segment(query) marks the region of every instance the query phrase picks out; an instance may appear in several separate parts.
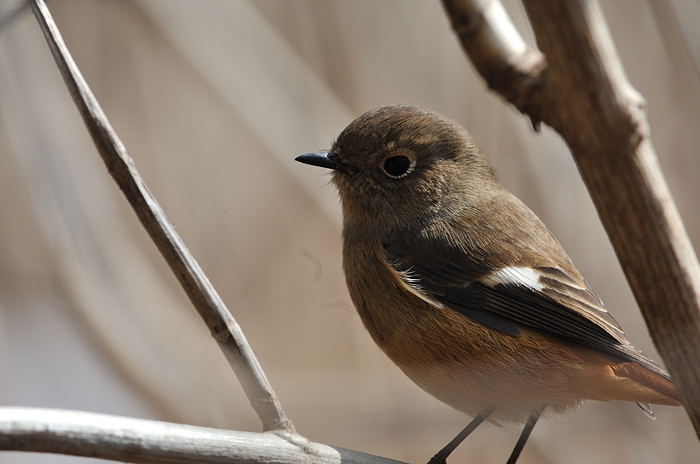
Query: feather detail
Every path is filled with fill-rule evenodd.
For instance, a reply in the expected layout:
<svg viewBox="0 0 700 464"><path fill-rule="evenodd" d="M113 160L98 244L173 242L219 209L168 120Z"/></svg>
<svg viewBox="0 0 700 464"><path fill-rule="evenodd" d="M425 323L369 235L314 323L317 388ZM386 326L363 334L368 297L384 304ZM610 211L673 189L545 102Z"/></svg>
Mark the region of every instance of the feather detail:
<svg viewBox="0 0 700 464"><path fill-rule="evenodd" d="M510 285L523 286L536 291L543 291L543 285L540 273L536 270L530 267L518 266L508 266L488 274L480 279L480 281L490 286L503 285Z"/></svg>
<svg viewBox="0 0 700 464"><path fill-rule="evenodd" d="M521 330L517 325L494 313L480 309L484 304L481 294L476 287L472 295L473 299L467 303L462 300L462 303L443 298L427 292L421 286L421 281L418 275L399 258L389 259L383 257L382 261L398 285L423 301L437 308L443 308L447 305L470 318L492 329L511 336L517 337L521 335Z"/></svg>
<svg viewBox="0 0 700 464"><path fill-rule="evenodd" d="M656 404L680 405L680 395L669 379L649 371L636 363L630 362L624 362L610 366L613 374L618 377L629 379L640 385L657 393L659 398L654 401Z"/></svg>
<svg viewBox="0 0 700 464"><path fill-rule="evenodd" d="M585 281L574 276L559 268L553 267L538 267L508 266L490 273L478 280L482 283L493 288L499 285L514 287L522 287L536 294L540 294L549 299L587 319L592 323L599 326L606 332L621 343L628 343L626 338L618 322L609 314L600 298L593 292Z"/></svg>
<svg viewBox="0 0 700 464"><path fill-rule="evenodd" d="M441 308L445 305L425 294L420 284L420 279L411 268L402 268L402 264L400 260L396 259L390 261L386 259L380 259L393 278L396 285L418 298L434 307Z"/></svg>
<svg viewBox="0 0 700 464"><path fill-rule="evenodd" d="M445 307L456 311L489 328L514 337L522 336L522 328L536 329L550 336L607 354L620 361L632 362L672 387L667 373L630 344L617 321L608 313L600 299L575 270L568 271L554 265L537 267L517 265L501 267L470 280L460 276L455 264L466 259L464 255L456 254L451 256L454 262L434 260L430 262L417 262L405 253L400 257L388 252L385 246L387 268L391 270L396 280L416 296L436 307Z"/></svg>

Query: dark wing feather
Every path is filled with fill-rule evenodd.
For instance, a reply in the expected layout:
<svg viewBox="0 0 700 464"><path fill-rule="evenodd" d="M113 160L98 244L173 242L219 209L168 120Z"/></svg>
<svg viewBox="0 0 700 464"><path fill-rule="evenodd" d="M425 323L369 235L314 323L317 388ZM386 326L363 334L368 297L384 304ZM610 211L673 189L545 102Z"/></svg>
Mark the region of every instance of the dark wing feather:
<svg viewBox="0 0 700 464"><path fill-rule="evenodd" d="M387 261L404 279L405 283L431 300L457 311L483 325L511 336L520 336L522 327L536 329L549 335L607 353L621 359L638 362L658 374L667 377L666 373L636 350L628 341L619 325L604 307L602 302L575 270L567 270L553 263L527 268L529 274L537 277L537 285L518 284L517 279L496 281L493 277L495 267L486 260L478 262L454 237L450 240L424 233L405 237L396 236L384 243ZM511 262L499 262L500 269L523 266L515 259ZM562 262L569 262L564 254Z"/></svg>
<svg viewBox="0 0 700 464"><path fill-rule="evenodd" d="M494 330L516 337L520 336L521 332L518 321L507 315L493 310L489 296L482 286L475 284L452 288L439 289L432 286L433 291L425 289L429 292L430 296L444 305L461 313L479 323Z"/></svg>

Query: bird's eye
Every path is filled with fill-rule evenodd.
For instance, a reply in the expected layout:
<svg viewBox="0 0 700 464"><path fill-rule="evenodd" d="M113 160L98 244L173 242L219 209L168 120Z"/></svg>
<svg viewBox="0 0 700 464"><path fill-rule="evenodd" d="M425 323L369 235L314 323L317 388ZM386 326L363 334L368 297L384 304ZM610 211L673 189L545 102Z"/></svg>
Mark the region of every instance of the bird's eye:
<svg viewBox="0 0 700 464"><path fill-rule="evenodd" d="M392 178L399 179L408 175L415 168L415 160L405 155L396 155L385 158L382 164L382 169L385 174Z"/></svg>

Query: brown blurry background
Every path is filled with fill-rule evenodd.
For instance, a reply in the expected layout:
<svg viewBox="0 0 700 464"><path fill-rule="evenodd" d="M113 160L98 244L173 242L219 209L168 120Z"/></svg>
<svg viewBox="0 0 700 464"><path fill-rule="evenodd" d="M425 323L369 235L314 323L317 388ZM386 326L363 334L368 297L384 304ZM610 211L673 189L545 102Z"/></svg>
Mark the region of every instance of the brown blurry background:
<svg viewBox="0 0 700 464"><path fill-rule="evenodd" d="M387 103L417 104L443 112L468 128L494 164L502 180L548 223L636 345L658 359L617 261L565 146L549 128L535 135L527 120L487 91L463 55L438 1L220 0L55 0L48 1L70 49L145 179L239 321L298 430L313 440L414 462L424 462L465 424L468 419L419 390L374 346L350 303L341 269L338 201L326 174L291 161L296 154L326 148L349 121L366 110ZM104 169L71 102L33 18L26 13L0 34L0 404L77 409L257 431L259 425L225 360ZM653 136L665 174L696 248L700 242L700 157L700 1L612 0L601 2L631 82L646 96ZM520 463L690 463L700 461L700 447L681 408L656 407L658 419L652 423L633 405L589 402L573 415L540 422ZM520 430L486 425L469 438L449 462L502 463L507 457ZM0 464L86 461L79 458L0 452ZM523 33L530 37L520 4L510 0L505 4ZM1 0L0 12L11 10L16 1Z"/></svg>

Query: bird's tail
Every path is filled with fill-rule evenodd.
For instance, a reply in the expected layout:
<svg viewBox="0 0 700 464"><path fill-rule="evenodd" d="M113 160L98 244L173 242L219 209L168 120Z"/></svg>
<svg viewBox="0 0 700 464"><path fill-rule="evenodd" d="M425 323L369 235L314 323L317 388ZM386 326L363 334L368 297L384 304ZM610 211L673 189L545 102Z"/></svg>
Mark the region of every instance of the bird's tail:
<svg viewBox="0 0 700 464"><path fill-rule="evenodd" d="M619 385L621 392L624 396L623 400L632 401L644 404L649 403L667 405L681 405L680 394L666 373L653 371L635 362L630 361L613 364L609 366L613 376L621 380ZM640 406L644 411L644 406Z"/></svg>
<svg viewBox="0 0 700 464"><path fill-rule="evenodd" d="M582 377L578 379L580 386L589 399L604 401L627 401L637 403L645 413L652 416L651 409L648 404L681 405L680 395L667 373L661 368L630 346L629 351L629 359L613 359L607 354L590 350L580 350L578 354L585 362L586 367L582 372Z"/></svg>

